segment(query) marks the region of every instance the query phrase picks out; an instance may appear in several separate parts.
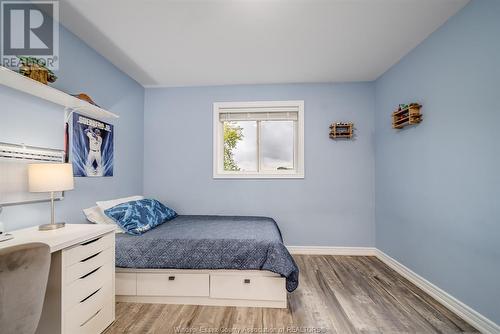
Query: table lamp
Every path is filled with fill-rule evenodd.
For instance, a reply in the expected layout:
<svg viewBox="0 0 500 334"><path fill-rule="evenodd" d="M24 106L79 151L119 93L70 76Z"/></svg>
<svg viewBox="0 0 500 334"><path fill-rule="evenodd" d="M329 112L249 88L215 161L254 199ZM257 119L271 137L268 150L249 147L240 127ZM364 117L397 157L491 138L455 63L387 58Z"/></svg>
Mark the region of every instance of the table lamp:
<svg viewBox="0 0 500 334"><path fill-rule="evenodd" d="M70 190L74 188L73 171L72 165L67 163L42 163L38 164L30 164L28 167L29 189L30 192L50 192L51 208L51 220L50 224L44 224L39 226L39 230L52 230L64 227L66 223L55 223L54 202L54 193L61 191Z"/></svg>

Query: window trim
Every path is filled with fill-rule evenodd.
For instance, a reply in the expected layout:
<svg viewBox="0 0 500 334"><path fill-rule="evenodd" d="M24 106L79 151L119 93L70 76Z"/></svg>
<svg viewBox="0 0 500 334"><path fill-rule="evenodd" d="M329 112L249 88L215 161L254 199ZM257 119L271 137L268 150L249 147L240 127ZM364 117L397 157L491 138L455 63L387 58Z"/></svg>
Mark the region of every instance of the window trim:
<svg viewBox="0 0 500 334"><path fill-rule="evenodd" d="M304 178L304 118L304 100L291 100L289 101L263 101L241 102L214 102L213 107L213 179L282 179L291 179ZM268 172L262 171L258 172L224 171L223 166L223 127L219 119L219 115L224 109L231 108L272 108L274 107L294 107L298 109L298 119L296 125L295 140L296 150L294 150L294 165L296 162L296 168L293 172L289 171L274 171ZM260 159L260 141L257 148L258 154L257 159ZM261 112L268 112L264 110Z"/></svg>

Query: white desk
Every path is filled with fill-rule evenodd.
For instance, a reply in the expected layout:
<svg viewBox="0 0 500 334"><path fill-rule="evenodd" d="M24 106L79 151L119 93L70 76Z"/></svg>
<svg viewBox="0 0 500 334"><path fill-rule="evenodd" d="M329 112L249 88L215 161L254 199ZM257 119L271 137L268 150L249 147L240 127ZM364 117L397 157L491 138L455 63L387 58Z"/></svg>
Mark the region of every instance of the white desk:
<svg viewBox="0 0 500 334"><path fill-rule="evenodd" d="M108 225L82 224L67 224L65 228L48 231L40 231L35 227L9 232L15 238L4 242L0 242L0 249L15 245L32 242L40 242L48 244L52 253L49 279L41 319L37 330L37 334L95 334L100 333L114 321L115 315L114 275L115 270L114 226Z"/></svg>

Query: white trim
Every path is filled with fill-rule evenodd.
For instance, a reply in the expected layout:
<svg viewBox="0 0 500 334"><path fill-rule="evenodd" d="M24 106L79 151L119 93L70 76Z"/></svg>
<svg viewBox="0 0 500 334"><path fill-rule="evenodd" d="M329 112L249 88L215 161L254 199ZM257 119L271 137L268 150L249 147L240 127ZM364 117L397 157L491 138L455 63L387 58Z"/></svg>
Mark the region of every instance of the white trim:
<svg viewBox="0 0 500 334"><path fill-rule="evenodd" d="M116 302L142 303L163 304L201 305L210 306L241 307L275 308L280 308L284 309L287 308L287 301L259 300L231 299L223 299L207 297L197 297L175 296L126 296L116 295Z"/></svg>
<svg viewBox="0 0 500 334"><path fill-rule="evenodd" d="M253 173L239 173L241 174L235 173L230 173L214 174L213 177L215 179L303 179L305 174L301 173L288 174L284 173L282 174L276 173L271 173L267 174L263 172L259 174Z"/></svg>
<svg viewBox="0 0 500 334"><path fill-rule="evenodd" d="M333 255L356 256L374 256L377 250L373 247L339 247L317 246L287 246L287 248L291 254L304 255Z"/></svg>
<svg viewBox="0 0 500 334"><path fill-rule="evenodd" d="M483 333L500 333L500 326L457 299L445 291L436 286L380 250L376 249L375 254L380 260L390 267L431 296L446 307L470 324Z"/></svg>
<svg viewBox="0 0 500 334"><path fill-rule="evenodd" d="M270 179L293 178L304 178L304 100L293 100L291 101L263 101L241 102L217 102L213 104L213 179L250 179L265 178ZM223 156L223 144L221 141L221 132L223 131L219 117L219 114L224 112L224 109L239 108L263 108L261 112L268 112L266 108L279 108L281 107L290 107L297 108L298 112L298 116L296 132L296 154L294 151L294 164L296 167L294 171L266 172L227 172L221 169L220 162Z"/></svg>

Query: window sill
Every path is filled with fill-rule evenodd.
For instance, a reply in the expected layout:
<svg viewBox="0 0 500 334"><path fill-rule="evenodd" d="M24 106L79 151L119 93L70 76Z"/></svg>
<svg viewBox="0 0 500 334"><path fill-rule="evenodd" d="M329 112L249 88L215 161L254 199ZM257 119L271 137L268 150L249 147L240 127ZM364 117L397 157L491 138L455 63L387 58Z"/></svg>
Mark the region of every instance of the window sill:
<svg viewBox="0 0 500 334"><path fill-rule="evenodd" d="M214 174L213 177L215 179L304 179L304 174L302 173L298 173L296 174Z"/></svg>

